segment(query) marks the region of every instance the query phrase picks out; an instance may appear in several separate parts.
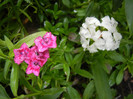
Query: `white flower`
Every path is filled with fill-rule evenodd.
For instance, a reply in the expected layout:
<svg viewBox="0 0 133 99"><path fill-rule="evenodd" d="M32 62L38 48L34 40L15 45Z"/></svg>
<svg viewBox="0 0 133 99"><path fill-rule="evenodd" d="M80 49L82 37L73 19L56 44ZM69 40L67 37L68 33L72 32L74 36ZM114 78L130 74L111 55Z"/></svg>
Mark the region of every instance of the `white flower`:
<svg viewBox="0 0 133 99"><path fill-rule="evenodd" d="M95 40L95 45L97 48L97 49L101 50L105 50L105 40L104 40L100 38L96 41Z"/></svg>
<svg viewBox="0 0 133 99"><path fill-rule="evenodd" d="M88 17L85 19L85 23L83 23L79 33L80 34L82 47L83 47L85 51L86 49L89 50L90 53L94 53L99 51L97 50L114 50L118 48L120 43L120 41L122 38L121 34L117 32L117 29L116 28L118 24L115 20L116 19L112 18L110 20L109 16L104 16L106 17L102 18L101 23L100 22L97 18L93 17ZM94 42L91 42L92 41Z"/></svg>
<svg viewBox="0 0 133 99"><path fill-rule="evenodd" d="M93 53L98 52L98 51L95 45L93 44L89 46L87 46L87 49L91 52L89 53Z"/></svg>
<svg viewBox="0 0 133 99"><path fill-rule="evenodd" d="M122 38L121 34L117 32L114 32L113 34L115 41L120 41Z"/></svg>
<svg viewBox="0 0 133 99"><path fill-rule="evenodd" d="M109 16L104 16L106 17L102 18L102 21L101 26L105 27L108 31L112 32L117 31L116 28L118 24L114 19L115 18L111 18L110 20Z"/></svg>

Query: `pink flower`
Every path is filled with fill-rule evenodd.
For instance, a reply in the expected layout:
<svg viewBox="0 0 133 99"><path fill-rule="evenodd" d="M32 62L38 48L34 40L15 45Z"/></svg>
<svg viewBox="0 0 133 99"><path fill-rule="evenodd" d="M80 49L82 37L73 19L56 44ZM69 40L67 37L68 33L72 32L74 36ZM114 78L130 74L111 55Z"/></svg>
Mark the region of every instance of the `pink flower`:
<svg viewBox="0 0 133 99"><path fill-rule="evenodd" d="M38 57L37 57L35 53L32 53L31 55L31 59L27 60L24 61L28 64L28 66L26 72L28 74L34 73L34 75L38 76L40 71L40 67L41 67L46 63L47 59L47 58L42 59Z"/></svg>
<svg viewBox="0 0 133 99"><path fill-rule="evenodd" d="M29 53L30 49L28 47L26 43L23 43L19 49L14 49L14 53L15 55L14 59L15 63L19 64L23 62Z"/></svg>
<svg viewBox="0 0 133 99"><path fill-rule="evenodd" d="M39 66L37 61L32 61L28 66L26 70L26 73L29 74L33 73L34 75L39 76L40 70L40 66Z"/></svg>
<svg viewBox="0 0 133 99"><path fill-rule="evenodd" d="M49 51L47 50L43 52L39 52L36 46L33 46L30 51L26 59L25 60L26 63L29 64L31 60L32 61L37 60L38 61L40 66L42 67L46 62L49 57Z"/></svg>
<svg viewBox="0 0 133 99"><path fill-rule="evenodd" d="M38 46L34 46L31 48L31 52L32 50L36 55L38 57L44 59L45 58L49 58L49 52L50 51L46 50L42 52L39 52L38 48L36 47Z"/></svg>
<svg viewBox="0 0 133 99"><path fill-rule="evenodd" d="M48 50L48 48L56 48L57 47L56 40L56 36L52 35L51 32L47 32L43 37L43 38L40 36L38 37L34 40L35 44L38 48L39 52L42 52Z"/></svg>

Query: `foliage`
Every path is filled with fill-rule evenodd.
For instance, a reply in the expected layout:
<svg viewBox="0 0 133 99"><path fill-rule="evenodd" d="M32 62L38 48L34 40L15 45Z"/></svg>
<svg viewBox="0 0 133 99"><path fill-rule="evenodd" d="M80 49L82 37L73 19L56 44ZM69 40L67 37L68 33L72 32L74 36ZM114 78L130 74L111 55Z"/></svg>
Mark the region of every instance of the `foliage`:
<svg viewBox="0 0 133 99"><path fill-rule="evenodd" d="M123 81L124 71L128 70L133 77L133 56L132 52L133 48L133 17L132 10L133 0L0 0L0 31L0 72L0 97L3 99L15 98L19 99L23 98L50 99L56 99L60 98L71 99L112 99L117 96L118 93L114 86L117 86ZM99 19L107 15L111 16L119 23L117 29L122 36L120 47L114 51L100 51L93 54L88 51L83 51L80 41L79 32L80 28L86 17L94 16ZM48 50L50 51L50 57L46 63L41 70L40 75L37 77L32 74L28 75L25 72L27 65L24 61L21 65L15 64L13 59L14 57L13 49L18 49L25 42L29 47L33 46L35 37L42 36L47 32L45 31L52 32L57 38L57 48ZM124 96L125 99L129 99L133 95L129 93L128 97ZM32 30L31 29L35 27L36 29ZM10 88L10 91L6 90Z"/></svg>

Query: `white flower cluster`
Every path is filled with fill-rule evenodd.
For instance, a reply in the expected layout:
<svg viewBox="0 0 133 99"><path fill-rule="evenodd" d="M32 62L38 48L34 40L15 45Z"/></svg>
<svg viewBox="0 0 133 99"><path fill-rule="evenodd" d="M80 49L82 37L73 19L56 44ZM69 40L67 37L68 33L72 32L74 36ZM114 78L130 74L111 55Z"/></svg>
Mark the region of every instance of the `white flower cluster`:
<svg viewBox="0 0 133 99"><path fill-rule="evenodd" d="M111 18L108 16L104 16L106 17L102 18L102 22L100 22L97 18L93 17L88 17L85 19L85 23L82 24L82 28L81 26L80 29L79 35L80 33L82 47L83 47L85 51L86 49L90 51L90 53L98 52L98 50L114 50L118 48L120 43L120 41L122 38L121 34L117 32L117 29L116 28L118 24L115 20L114 18L109 19Z"/></svg>

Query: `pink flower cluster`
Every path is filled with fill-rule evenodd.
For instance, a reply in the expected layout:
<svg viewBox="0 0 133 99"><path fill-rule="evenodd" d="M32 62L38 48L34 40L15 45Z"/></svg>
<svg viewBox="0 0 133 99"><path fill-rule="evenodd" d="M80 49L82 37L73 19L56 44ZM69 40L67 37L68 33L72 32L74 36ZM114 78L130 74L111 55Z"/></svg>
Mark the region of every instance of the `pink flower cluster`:
<svg viewBox="0 0 133 99"><path fill-rule="evenodd" d="M24 60L28 65L28 66L26 70L26 73L29 74L33 73L34 75L38 76L40 72L40 68L44 65L49 57L49 50L47 49L51 48L55 48L57 47L56 40L56 36L52 35L51 32L47 32L43 37L40 36L38 37L34 40L35 46L34 46L30 48L28 46L26 43L23 43L19 49L14 49L14 53L15 55L14 59L15 63L19 64L18 65L22 63Z"/></svg>

